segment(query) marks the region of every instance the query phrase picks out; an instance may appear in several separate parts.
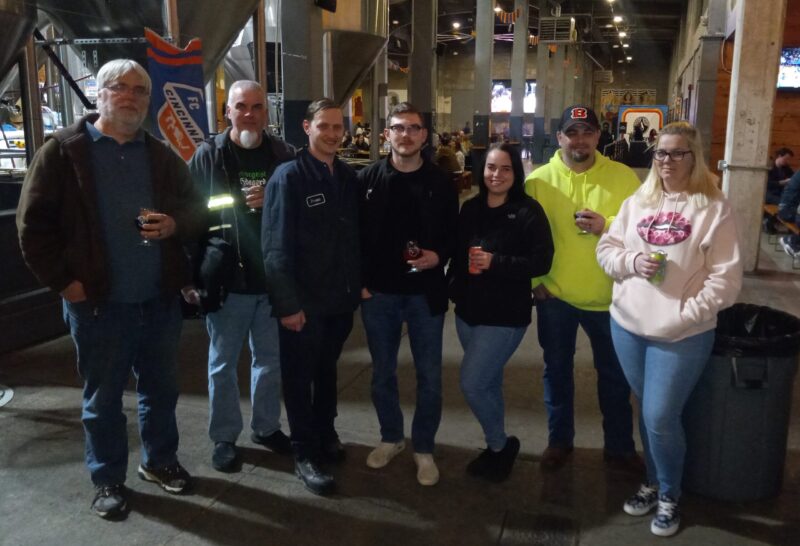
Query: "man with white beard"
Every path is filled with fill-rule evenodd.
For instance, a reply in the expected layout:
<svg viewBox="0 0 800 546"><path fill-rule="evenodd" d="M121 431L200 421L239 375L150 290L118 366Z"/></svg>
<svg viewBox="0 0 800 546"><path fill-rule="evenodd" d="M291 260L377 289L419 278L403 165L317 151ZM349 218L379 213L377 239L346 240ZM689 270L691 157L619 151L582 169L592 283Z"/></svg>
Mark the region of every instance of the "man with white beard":
<svg viewBox="0 0 800 546"><path fill-rule="evenodd" d="M251 440L279 454L291 454L290 439L279 429L281 382L277 323L271 316L271 308L267 295L260 239L261 217L266 182L279 164L294 158L294 148L265 132L268 116L265 91L256 81L240 80L231 85L225 112L232 125L222 133L209 139L198 148L189 165L196 186L209 200L209 230L206 238L219 237L231 244L235 257L235 274L220 307L207 309L206 322L210 340L208 364L209 386L209 436L213 443L212 466L220 472L236 471L238 466L236 442L243 428L237 377L237 366L243 343L249 339L251 358L250 390L252 407Z"/></svg>

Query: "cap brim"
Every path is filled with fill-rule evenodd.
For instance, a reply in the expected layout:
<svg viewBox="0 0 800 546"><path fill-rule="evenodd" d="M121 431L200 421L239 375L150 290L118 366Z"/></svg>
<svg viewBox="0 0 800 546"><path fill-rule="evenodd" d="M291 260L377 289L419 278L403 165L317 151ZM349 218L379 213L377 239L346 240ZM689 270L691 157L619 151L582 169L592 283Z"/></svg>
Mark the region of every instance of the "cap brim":
<svg viewBox="0 0 800 546"><path fill-rule="evenodd" d="M578 126L582 126L589 130L596 131L600 128L589 123L582 121L572 121L567 123L560 129L562 132L568 129L573 128Z"/></svg>

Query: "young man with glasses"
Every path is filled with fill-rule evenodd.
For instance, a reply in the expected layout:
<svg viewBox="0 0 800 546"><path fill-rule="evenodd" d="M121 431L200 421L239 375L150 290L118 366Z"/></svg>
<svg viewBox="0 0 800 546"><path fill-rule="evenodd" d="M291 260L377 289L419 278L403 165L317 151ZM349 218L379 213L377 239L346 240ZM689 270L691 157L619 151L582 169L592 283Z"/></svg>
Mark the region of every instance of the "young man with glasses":
<svg viewBox="0 0 800 546"><path fill-rule="evenodd" d="M600 268L595 257L595 248L600 236L605 232L625 199L639 187L639 180L631 168L607 158L596 150L601 133L596 113L586 105L574 105L563 111L557 136L560 147L548 163L533 171L526 180L526 192L542 205L549 220L555 246L552 267L547 275L533 279L533 290L536 303L538 336L544 359L544 399L548 414L549 440L540 462L543 471L555 471L564 464L573 450L574 427L574 360L577 330L580 325L589 337L598 376L597 388L603 422L606 461L632 470L643 471L643 464L636 454L632 434L632 412L629 386L622 372L611 341L608 310L611 302L612 281Z"/></svg>
<svg viewBox="0 0 800 546"><path fill-rule="evenodd" d="M17 212L17 222L23 258L41 283L60 293L64 301L64 316L77 349L78 371L84 381L82 419L86 443L86 461L96 492L91 511L104 518L123 516L127 507L125 482L128 462L128 437L122 397L132 369L136 378L142 458L137 474L144 480L154 482L170 493L184 492L192 478L177 460L178 438L175 410L178 398L177 353L182 320L179 302L180 289L192 280L182 245L198 238L204 229L204 205L201 195L195 190L185 163L165 145L140 128L148 110L151 81L145 69L130 59L108 61L98 72L98 111L55 133L36 154L26 177Z"/></svg>
<svg viewBox="0 0 800 546"><path fill-rule="evenodd" d="M417 377L416 406L411 431L418 483L429 486L438 482L439 473L433 458L434 440L440 422L442 402L441 390L442 336L444 316L448 306L444 268L455 249L458 208L457 194L443 171L422 157L421 151L429 136L421 114L411 103L403 102L392 108L384 134L391 147L391 154L360 172L362 253L362 317L373 362L373 374L371 392L381 429L381 443L367 456L367 465L372 468L383 468L405 447L403 416L400 407L397 376L398 356L402 325L406 323Z"/></svg>

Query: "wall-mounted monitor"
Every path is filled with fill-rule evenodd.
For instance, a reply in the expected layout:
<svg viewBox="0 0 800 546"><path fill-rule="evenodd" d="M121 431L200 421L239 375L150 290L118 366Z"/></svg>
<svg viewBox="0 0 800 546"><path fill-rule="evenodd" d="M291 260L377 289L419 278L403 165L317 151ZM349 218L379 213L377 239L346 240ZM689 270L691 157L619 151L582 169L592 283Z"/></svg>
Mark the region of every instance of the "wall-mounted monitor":
<svg viewBox="0 0 800 546"><path fill-rule="evenodd" d="M795 90L800 91L800 47L788 47L782 49L780 60L777 88L783 90Z"/></svg>
<svg viewBox="0 0 800 546"><path fill-rule="evenodd" d="M511 80L493 80L492 84L491 107L491 113L510 113L512 108L511 97L512 93L511 84ZM523 100L523 112L532 114L535 113L536 101L535 88L536 84L535 80L526 80L525 87L525 92Z"/></svg>

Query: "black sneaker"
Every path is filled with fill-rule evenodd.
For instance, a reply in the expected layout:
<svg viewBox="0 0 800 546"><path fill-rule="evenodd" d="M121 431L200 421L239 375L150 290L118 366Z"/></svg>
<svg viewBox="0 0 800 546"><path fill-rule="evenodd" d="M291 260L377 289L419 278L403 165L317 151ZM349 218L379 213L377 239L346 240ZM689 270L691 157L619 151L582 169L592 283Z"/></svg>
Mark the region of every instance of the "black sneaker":
<svg viewBox="0 0 800 546"><path fill-rule="evenodd" d="M658 489L648 484L641 484L639 490L625 501L623 508L626 513L633 516L643 516L650 512L654 507L658 505Z"/></svg>
<svg viewBox="0 0 800 546"><path fill-rule="evenodd" d="M231 442L216 442L212 454L212 467L216 470L222 472L230 472L235 471L238 458L238 455L235 444Z"/></svg>
<svg viewBox="0 0 800 546"><path fill-rule="evenodd" d="M251 438L252 442L263 446L277 454L282 455L287 455L292 453L292 448L290 440L281 430L278 430L267 436L260 435L255 432L251 434Z"/></svg>
<svg viewBox="0 0 800 546"><path fill-rule="evenodd" d="M90 509L97 515L105 519L112 519L123 515L127 508L127 503L125 495L125 487L121 484L115 484L117 485L95 486L96 493Z"/></svg>
<svg viewBox="0 0 800 546"><path fill-rule="evenodd" d="M335 488L335 482L332 476L324 472L310 459L299 459L295 461L295 472L297 477L301 479L308 490L317 495L326 495L334 492Z"/></svg>
<svg viewBox="0 0 800 546"><path fill-rule="evenodd" d="M509 477L520 448L520 441L514 436L509 436L503 449L499 452L495 452L488 448L467 466L467 472L472 475L486 479L495 482L503 482Z"/></svg>
<svg viewBox="0 0 800 546"><path fill-rule="evenodd" d="M190 487L191 483L191 475L177 462L170 465L159 468L148 468L141 464L138 468L138 476L143 480L156 483L166 491L173 494L177 494L182 493Z"/></svg>
<svg viewBox="0 0 800 546"><path fill-rule="evenodd" d="M666 495L659 495L657 512L651 523L651 532L656 535L665 537L674 535L678 531L680 523L680 516L677 501Z"/></svg>

